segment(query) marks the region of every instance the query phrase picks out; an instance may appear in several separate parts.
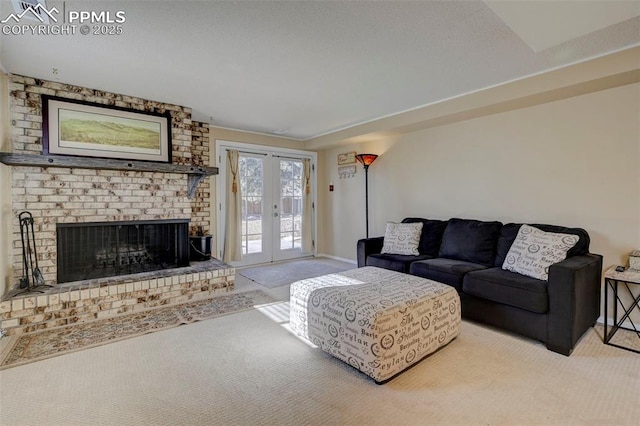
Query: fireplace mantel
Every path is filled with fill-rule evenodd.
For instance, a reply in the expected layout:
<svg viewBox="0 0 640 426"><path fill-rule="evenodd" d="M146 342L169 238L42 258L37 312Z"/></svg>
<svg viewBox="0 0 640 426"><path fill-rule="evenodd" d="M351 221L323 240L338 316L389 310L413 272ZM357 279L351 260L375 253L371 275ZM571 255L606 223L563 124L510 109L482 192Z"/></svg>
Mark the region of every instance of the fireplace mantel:
<svg viewBox="0 0 640 426"><path fill-rule="evenodd" d="M0 152L0 162L12 166L46 167L75 168L130 171L171 173L184 174L188 174L188 194L189 198L193 198L198 185L205 177L218 174L218 168L192 165L186 165L162 163L157 162L124 160L52 155L12 154L14 153Z"/></svg>

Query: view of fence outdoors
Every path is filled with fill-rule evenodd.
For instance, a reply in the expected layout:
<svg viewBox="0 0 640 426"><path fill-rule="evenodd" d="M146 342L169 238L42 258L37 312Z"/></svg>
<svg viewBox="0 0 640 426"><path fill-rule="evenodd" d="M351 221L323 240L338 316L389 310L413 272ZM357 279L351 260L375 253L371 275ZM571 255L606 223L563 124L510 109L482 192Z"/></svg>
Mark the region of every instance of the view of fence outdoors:
<svg viewBox="0 0 640 426"><path fill-rule="evenodd" d="M302 186L303 164L301 160L281 160L280 161L280 249L283 250L301 247L301 235L302 207L303 205L302 196L303 184Z"/></svg>
<svg viewBox="0 0 640 426"><path fill-rule="evenodd" d="M274 210L264 205L264 192L263 180L265 175L263 158L244 156L240 156L239 163L239 172L242 200L242 249L244 254L257 253L262 252L263 229L265 225L264 221L274 219L272 213L276 211L280 214L275 222L280 224L277 234L280 240L280 249L283 250L301 247L302 197L302 161L281 159L279 168L280 178L279 205L279 210Z"/></svg>

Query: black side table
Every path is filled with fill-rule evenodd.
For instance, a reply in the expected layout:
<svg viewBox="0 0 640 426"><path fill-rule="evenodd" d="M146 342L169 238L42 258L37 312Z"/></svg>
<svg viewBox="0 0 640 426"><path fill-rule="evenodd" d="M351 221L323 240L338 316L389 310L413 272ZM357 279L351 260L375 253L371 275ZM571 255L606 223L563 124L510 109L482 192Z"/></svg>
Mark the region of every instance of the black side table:
<svg viewBox="0 0 640 426"><path fill-rule="evenodd" d="M604 336L603 343L640 354L640 351L635 349L619 345L611 342L611 340L618 330L622 329L634 332L640 340L640 331L631 318L631 314L636 308L640 313L640 271L627 269L623 272L617 272L614 265L605 272L605 293ZM613 322L610 332L608 329L608 294L610 288L614 295ZM631 303L628 308L626 307L621 299L619 288L626 289L631 298ZM638 285L638 292L634 295L630 286ZM618 306L622 307L623 315L618 319L619 310ZM625 320L629 322L632 328L624 327Z"/></svg>

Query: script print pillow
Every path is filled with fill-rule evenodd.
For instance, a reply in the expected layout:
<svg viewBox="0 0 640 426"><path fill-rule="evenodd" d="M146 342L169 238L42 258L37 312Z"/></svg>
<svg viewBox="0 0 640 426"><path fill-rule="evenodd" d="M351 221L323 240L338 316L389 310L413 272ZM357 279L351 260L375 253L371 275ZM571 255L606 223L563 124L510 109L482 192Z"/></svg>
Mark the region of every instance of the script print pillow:
<svg viewBox="0 0 640 426"><path fill-rule="evenodd" d="M502 269L518 273L538 279L548 281L549 267L554 264L566 259L567 253L578 242L579 237L571 234L553 233L546 232L534 227L527 225L522 225L507 255L503 264Z"/></svg>
<svg viewBox="0 0 640 426"><path fill-rule="evenodd" d="M386 254L419 255L418 248L423 226L423 222L401 224L388 222L386 225L386 229L381 253Z"/></svg>

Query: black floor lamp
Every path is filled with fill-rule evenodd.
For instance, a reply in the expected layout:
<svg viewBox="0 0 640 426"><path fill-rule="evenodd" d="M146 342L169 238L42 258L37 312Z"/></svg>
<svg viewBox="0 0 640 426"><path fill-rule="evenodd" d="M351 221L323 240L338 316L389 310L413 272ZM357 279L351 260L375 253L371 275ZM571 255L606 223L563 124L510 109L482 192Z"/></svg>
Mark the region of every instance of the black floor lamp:
<svg viewBox="0 0 640 426"><path fill-rule="evenodd" d="M365 199L366 221L366 238L369 238L369 225L368 202L368 169L371 164L375 161L378 155L374 154L357 154L356 159L364 166L365 176Z"/></svg>

